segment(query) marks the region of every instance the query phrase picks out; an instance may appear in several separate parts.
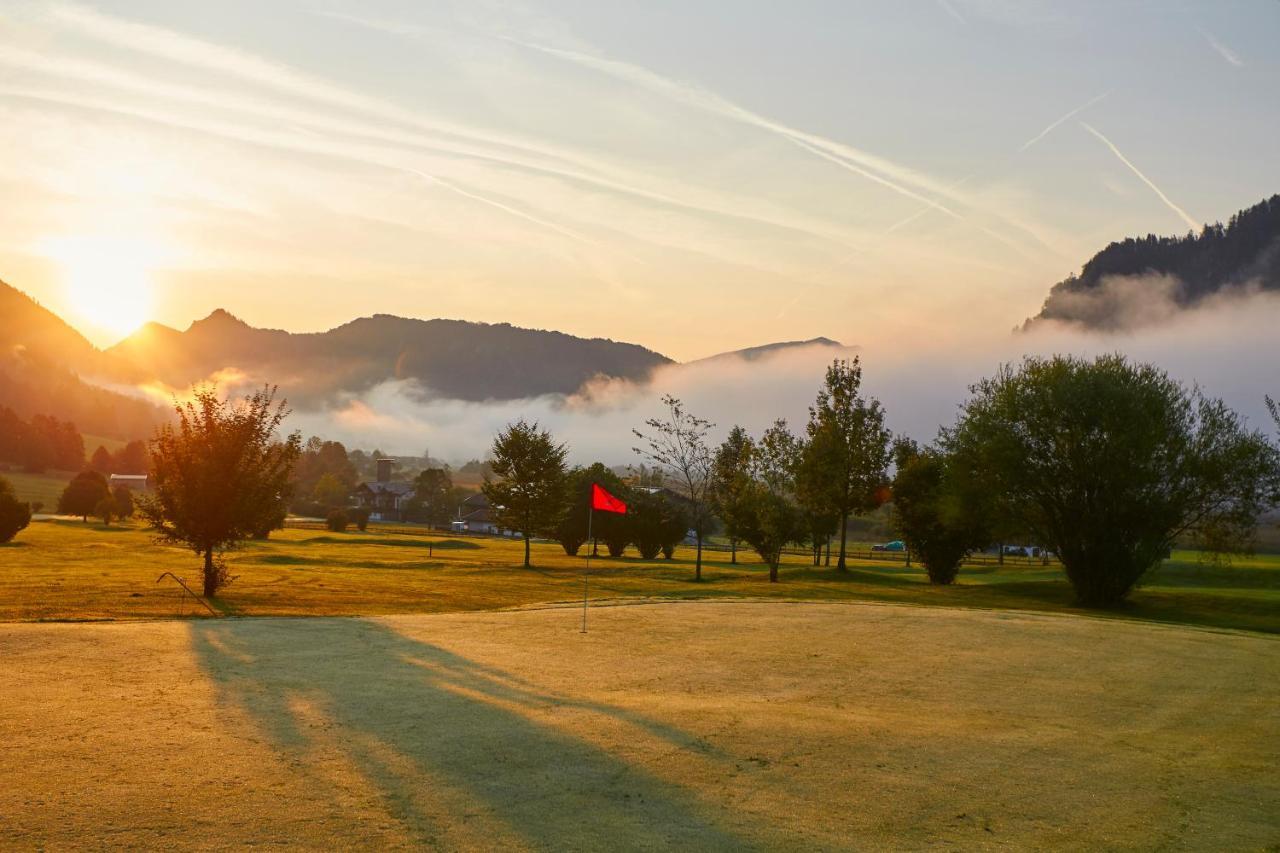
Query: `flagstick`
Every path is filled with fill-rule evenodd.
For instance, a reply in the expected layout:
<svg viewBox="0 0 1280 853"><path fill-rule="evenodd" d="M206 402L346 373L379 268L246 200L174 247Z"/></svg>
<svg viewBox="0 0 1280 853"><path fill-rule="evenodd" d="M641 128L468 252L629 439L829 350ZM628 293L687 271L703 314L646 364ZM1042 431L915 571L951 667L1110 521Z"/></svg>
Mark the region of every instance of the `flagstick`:
<svg viewBox="0 0 1280 853"><path fill-rule="evenodd" d="M584 573L584 593L583 602L582 625L580 633L587 634L588 583L589 572L591 561L591 551L588 549L587 558L587 567ZM589 506L589 515L588 544L591 542L592 534L594 511L594 507Z"/></svg>

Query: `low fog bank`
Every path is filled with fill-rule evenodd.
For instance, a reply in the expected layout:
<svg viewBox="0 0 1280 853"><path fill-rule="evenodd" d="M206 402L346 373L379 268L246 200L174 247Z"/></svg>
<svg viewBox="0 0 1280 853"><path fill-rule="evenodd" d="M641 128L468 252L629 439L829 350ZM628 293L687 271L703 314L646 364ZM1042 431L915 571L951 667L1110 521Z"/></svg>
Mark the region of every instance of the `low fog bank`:
<svg viewBox="0 0 1280 853"><path fill-rule="evenodd" d="M884 402L892 430L926 441L935 437L939 425L952 423L969 386L1007 362L1018 362L1026 355L1124 353L1136 360L1154 362L1178 379L1223 399L1260 429L1273 430L1263 402L1264 394L1280 395L1280 295L1257 293L1219 300L1167 316L1164 322L1126 333L1084 332L1073 326L1042 320L1026 331L938 343L921 338L846 350L821 345L787 349L749 361L737 358L663 367L645 385L619 380L592 382L572 397L548 396L519 401L476 403L433 398L428 390L408 381L388 381L365 394L343 398L324 411L295 412L290 427L342 441L350 447L379 448L388 453L419 454L428 449L434 457L458 461L484 456L496 431L516 418L534 419L570 445L572 462L603 461L610 465L635 463L633 428L661 412L659 397L669 393L682 399L689 410L718 424L712 435L717 441L736 423L757 434L780 416L800 432L828 364L836 356L863 358L865 391Z"/></svg>
<svg viewBox="0 0 1280 853"><path fill-rule="evenodd" d="M1276 296L1277 290L1273 281L1269 290L1264 279L1248 279L1209 293L1198 292L1175 274L1149 273L1142 275L1106 275L1095 286L1086 286L1075 278L1053 288L1039 315L1027 321L1023 328L1030 330L1045 324L1063 323L1081 328L1107 333L1117 333L1158 327L1179 322L1187 313L1202 315L1231 310L1258 297ZM1280 253L1280 239L1269 252Z"/></svg>

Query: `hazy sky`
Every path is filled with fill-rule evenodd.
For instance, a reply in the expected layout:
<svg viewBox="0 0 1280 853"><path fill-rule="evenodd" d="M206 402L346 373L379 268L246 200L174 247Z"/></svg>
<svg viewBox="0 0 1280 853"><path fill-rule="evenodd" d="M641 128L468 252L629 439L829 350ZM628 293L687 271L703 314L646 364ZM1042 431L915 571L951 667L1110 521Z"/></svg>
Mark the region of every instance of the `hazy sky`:
<svg viewBox="0 0 1280 853"><path fill-rule="evenodd" d="M498 321L640 342L679 359L770 341L826 335L849 343L961 339L979 329L1000 336L1038 308L1048 289L1109 241L1135 233L1181 233L1280 191L1280 2L1016 2L1009 0L770 2L735 0L380 2L333 0L57 3L0 0L0 274L106 344L147 316L180 327L220 306L256 325L316 331L371 312Z"/></svg>

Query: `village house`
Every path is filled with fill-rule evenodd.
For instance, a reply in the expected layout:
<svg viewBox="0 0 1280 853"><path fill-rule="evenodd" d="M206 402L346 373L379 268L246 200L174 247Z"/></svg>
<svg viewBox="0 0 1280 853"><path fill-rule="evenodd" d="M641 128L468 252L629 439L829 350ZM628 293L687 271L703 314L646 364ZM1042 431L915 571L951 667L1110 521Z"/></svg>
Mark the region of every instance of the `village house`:
<svg viewBox="0 0 1280 853"><path fill-rule="evenodd" d="M377 459L376 481L361 483L352 495L356 505L369 511L371 519L382 521L403 521L409 501L414 497L415 489L413 483L391 480L393 459Z"/></svg>
<svg viewBox="0 0 1280 853"><path fill-rule="evenodd" d="M497 534L502 532L495 522L488 502L483 493L477 492L464 499L458 507L457 518L451 525L452 529L457 532Z"/></svg>

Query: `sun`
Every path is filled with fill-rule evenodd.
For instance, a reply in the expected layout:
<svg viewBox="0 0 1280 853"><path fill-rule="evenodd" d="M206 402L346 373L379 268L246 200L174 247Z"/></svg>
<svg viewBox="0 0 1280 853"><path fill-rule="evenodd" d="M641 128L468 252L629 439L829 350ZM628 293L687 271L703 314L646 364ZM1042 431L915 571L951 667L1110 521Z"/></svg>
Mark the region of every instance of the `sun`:
<svg viewBox="0 0 1280 853"><path fill-rule="evenodd" d="M104 332L123 337L133 332L151 317L154 304L153 271L160 261L162 253L155 245L142 240L96 235L57 238L48 242L47 251L59 267L67 301L84 322Z"/></svg>

